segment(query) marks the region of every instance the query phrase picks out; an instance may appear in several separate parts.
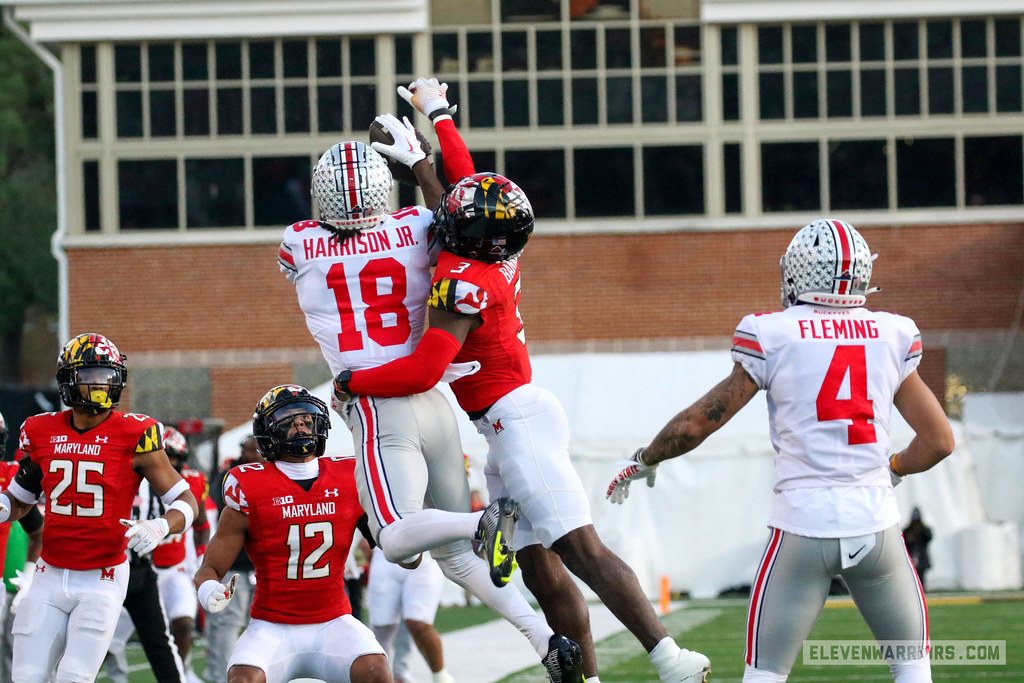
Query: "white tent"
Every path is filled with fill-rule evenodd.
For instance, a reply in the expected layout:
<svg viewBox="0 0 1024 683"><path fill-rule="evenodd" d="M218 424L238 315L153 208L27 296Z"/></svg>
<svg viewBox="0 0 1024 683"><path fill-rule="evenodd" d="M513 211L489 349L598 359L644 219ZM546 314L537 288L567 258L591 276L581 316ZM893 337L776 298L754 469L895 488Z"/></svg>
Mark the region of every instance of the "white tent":
<svg viewBox="0 0 1024 683"><path fill-rule="evenodd" d="M571 455L590 495L595 524L604 541L633 567L649 595L657 596L660 576L668 576L673 590L709 597L727 588L750 583L767 538L766 522L771 507L774 453L767 435L767 408L762 394L694 452L660 467L656 488L635 487L625 506L610 505L603 497L617 462L648 442L666 421L727 375L733 365L728 351L659 353L538 355L533 358L535 383L552 391L564 404L571 424ZM1020 476L1007 476L1003 461L1011 457L1003 444L1008 438L1016 447L1013 473L1024 469L1021 411L1012 408L992 426L967 429L959 421L953 424L958 446L953 455L929 472L908 477L896 491L905 524L914 505L934 532L928 589L1000 589L1021 587L1018 527L1024 524L1024 500L1019 494ZM487 445L454 401L446 384L441 386L458 414L464 449L471 461L471 487L485 489L482 472ZM354 453L348 430L335 414L327 453L340 456ZM220 453L230 456L250 427L247 423L221 436ZM894 413L893 448L903 448L913 435L908 426ZM984 467L977 468L971 452L980 438ZM327 400L330 383L312 390Z"/></svg>

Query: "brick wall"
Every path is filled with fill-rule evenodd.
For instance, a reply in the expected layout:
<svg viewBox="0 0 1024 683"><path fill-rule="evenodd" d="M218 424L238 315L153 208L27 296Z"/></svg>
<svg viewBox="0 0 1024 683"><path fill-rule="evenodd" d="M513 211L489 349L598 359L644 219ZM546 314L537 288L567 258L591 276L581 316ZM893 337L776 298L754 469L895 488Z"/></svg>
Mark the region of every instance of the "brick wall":
<svg viewBox="0 0 1024 683"><path fill-rule="evenodd" d="M535 235L522 258L523 284L520 307L531 344L570 343L728 337L745 313L779 309L779 260L795 229L554 236ZM139 248L79 249L69 250L70 332L96 331L108 335L130 358L133 353L290 349L305 352L314 346L297 305L293 288L276 269L276 244ZM869 307L912 316L923 332L926 353L921 373L940 397L944 391L944 354L929 352L928 331L997 330L1011 327L1024 273L1024 224L878 227L861 230L873 252L879 253L871 283L884 289L869 298ZM275 384L293 381L286 363L257 367L226 364L211 369L213 415L232 425L249 418L256 398Z"/></svg>

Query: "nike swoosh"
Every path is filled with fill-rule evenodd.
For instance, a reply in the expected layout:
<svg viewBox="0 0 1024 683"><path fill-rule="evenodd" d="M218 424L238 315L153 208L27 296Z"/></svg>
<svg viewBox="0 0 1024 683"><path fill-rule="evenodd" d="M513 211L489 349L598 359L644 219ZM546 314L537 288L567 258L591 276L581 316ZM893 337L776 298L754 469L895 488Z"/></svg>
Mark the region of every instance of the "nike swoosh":
<svg viewBox="0 0 1024 683"><path fill-rule="evenodd" d="M415 150L415 146L409 141L407 139L407 143L409 146L409 151L413 151Z"/></svg>
<svg viewBox="0 0 1024 683"><path fill-rule="evenodd" d="M866 545L862 545L856 552L849 554L848 555L849 559L853 559L855 557L866 547Z"/></svg>

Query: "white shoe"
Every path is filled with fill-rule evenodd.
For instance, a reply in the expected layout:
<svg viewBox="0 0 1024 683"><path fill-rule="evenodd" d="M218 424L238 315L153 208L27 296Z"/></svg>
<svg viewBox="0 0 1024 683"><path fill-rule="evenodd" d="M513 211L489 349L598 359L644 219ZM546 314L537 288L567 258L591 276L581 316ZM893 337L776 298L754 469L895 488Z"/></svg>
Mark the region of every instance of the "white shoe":
<svg viewBox="0 0 1024 683"><path fill-rule="evenodd" d="M187 683L205 683L195 672L190 670L186 670L186 679Z"/></svg>
<svg viewBox="0 0 1024 683"><path fill-rule="evenodd" d="M710 672L710 659L703 654L685 649L680 649L675 661L669 666L658 672L661 681L665 683L703 683Z"/></svg>
<svg viewBox="0 0 1024 683"><path fill-rule="evenodd" d="M442 672L434 673L432 677L434 681L431 683L455 683L455 679L445 670L440 671Z"/></svg>

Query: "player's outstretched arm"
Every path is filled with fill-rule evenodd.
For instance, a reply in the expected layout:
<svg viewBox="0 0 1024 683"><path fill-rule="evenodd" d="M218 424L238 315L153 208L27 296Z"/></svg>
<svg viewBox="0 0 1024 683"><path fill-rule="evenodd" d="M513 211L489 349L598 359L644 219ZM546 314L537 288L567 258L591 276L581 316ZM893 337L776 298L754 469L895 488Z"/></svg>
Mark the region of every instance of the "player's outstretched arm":
<svg viewBox="0 0 1024 683"><path fill-rule="evenodd" d="M223 581L230 570L231 565L243 547L248 532L248 519L246 515L226 505L219 518L216 531L208 544L200 567L194 576L194 582L201 605L209 612L219 612L225 608L233 595L237 574L224 585Z"/></svg>
<svg viewBox="0 0 1024 683"><path fill-rule="evenodd" d="M955 444L951 427L939 402L915 370L903 382L894 397L894 405L916 434L906 449L894 454L891 464L893 471L899 476L926 471L953 452Z"/></svg>

